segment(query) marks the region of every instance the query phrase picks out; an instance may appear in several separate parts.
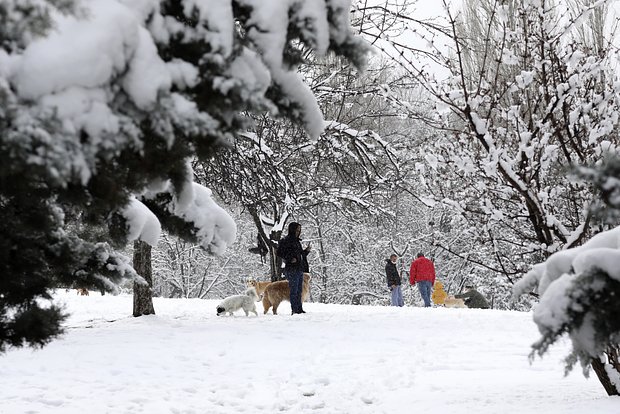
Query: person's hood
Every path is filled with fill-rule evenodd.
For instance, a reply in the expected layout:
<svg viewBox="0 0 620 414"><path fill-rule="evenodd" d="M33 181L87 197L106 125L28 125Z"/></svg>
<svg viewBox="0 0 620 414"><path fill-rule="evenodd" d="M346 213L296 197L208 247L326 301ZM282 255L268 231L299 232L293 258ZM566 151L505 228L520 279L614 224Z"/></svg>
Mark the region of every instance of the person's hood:
<svg viewBox="0 0 620 414"><path fill-rule="evenodd" d="M288 235L292 237L296 237L296 232L299 227L301 227L302 226L298 223L296 222L290 222L288 228Z"/></svg>

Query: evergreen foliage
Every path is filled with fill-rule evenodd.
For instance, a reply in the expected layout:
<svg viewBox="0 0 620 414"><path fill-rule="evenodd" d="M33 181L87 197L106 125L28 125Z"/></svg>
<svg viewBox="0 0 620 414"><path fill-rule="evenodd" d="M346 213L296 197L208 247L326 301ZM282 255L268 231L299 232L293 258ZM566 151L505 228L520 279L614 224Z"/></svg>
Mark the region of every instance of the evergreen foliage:
<svg viewBox="0 0 620 414"><path fill-rule="evenodd" d="M592 357L601 355L611 347L617 346L620 342L620 320L617 316L620 312L620 281L612 278L603 270L595 268L586 272L574 276L569 287L565 290L566 300L560 303L564 306L554 307L556 311L563 312L566 316L563 322L559 325L542 329L542 336L533 346L536 353L542 355L547 351L549 347L565 334L579 334L593 335L593 341L594 347L574 347L573 352L567 359L567 372L579 361L585 368L589 365ZM589 330L591 325L594 329L593 333L584 332L581 330Z"/></svg>
<svg viewBox="0 0 620 414"><path fill-rule="evenodd" d="M556 253L545 262L535 266L515 288L517 295L536 287L540 290L541 300L534 313L534 319L541 333L541 338L533 345L534 353L542 355L564 335L568 335L572 342L573 350L566 360L566 373L579 362L587 375L591 366L609 395L620 395L620 361L618 357L620 348L620 282L620 254L618 250L618 227L601 233L580 247ZM602 201L596 208L601 213L603 204L608 208L602 218L613 225L617 224L619 205L617 196L620 192L620 159L613 157L594 167L583 167L578 170L578 176L591 180Z"/></svg>
<svg viewBox="0 0 620 414"><path fill-rule="evenodd" d="M314 99L291 63L299 50L308 47L345 55L361 66L368 48L348 31L348 1L328 0L315 7L303 7L303 2L277 3L248 1L200 2L178 0L135 2L121 0L82 2L33 0L0 0L0 160L0 333L0 353L8 346L43 345L62 332L63 311L49 302L51 289L61 287L85 287L111 291L123 279L137 277L126 257L114 250L137 238L128 210L131 204L146 205L167 231L199 244L206 249L219 252L228 244L217 234L223 230L213 217L204 217L204 198L199 201L190 160L207 160L220 146L229 144L251 122L250 114L269 112L296 121L312 135L319 134L323 124ZM118 53L110 58L112 66L93 85L78 77L61 77L62 82L44 84L32 62L40 59L53 25L55 42L77 39L85 33L97 33L102 56L116 46L117 37L127 36ZM46 67L46 78L81 69L54 60L55 67ZM81 105L78 118L66 112L76 95ZM84 56L87 76L99 73ZM277 26L264 19L271 14L283 17ZM118 25L97 32L105 18ZM75 10L75 15L62 17L64 23L56 25L61 14ZM95 109L107 116L106 123L93 115ZM71 58L71 44L62 49ZM199 194L209 199L210 190Z"/></svg>

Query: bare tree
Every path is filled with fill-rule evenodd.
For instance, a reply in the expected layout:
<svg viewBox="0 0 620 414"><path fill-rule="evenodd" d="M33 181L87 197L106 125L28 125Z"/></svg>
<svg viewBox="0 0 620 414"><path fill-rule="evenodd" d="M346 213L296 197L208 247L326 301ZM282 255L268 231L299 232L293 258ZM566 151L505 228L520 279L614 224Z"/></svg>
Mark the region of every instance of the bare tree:
<svg viewBox="0 0 620 414"><path fill-rule="evenodd" d="M194 298L221 297L236 293L241 289L240 282L248 277L241 264L247 261L237 257L234 245L225 254L218 256L210 255L195 245L164 233L161 237L157 248L154 252L152 261L153 271L153 291L158 296L182 298ZM245 234L238 234L238 244L245 245Z"/></svg>
<svg viewBox="0 0 620 414"><path fill-rule="evenodd" d="M486 247L484 256L471 257L512 280L526 269L532 259L541 258L560 248L579 244L591 232L592 218L588 210L593 195L587 186L569 181L562 166L593 161L618 140L614 108L619 104L614 87L613 50L609 41L599 39L595 43L606 47L593 53L591 47L578 38L579 29L598 21L589 21L586 17L604 14L603 4L582 5L577 13L543 0L540 9L519 1L486 0L479 2L466 2L463 11L453 14L445 3L445 20L441 23L415 20L402 11L376 7L368 9L369 21L379 22L384 15L400 20L402 30L426 42L422 49L417 43L407 44L405 36L383 42L382 49L425 90L437 110L430 118L396 93L388 98L411 117L422 119L435 130L425 149L423 175L433 202L449 206L478 229L476 243ZM593 27L588 33L601 33L600 28ZM371 25L366 36L376 36Z"/></svg>
<svg viewBox="0 0 620 414"><path fill-rule="evenodd" d="M195 165L199 178L215 189L230 188L223 196L227 202L237 201L246 208L257 228L258 248L264 245L267 259L270 264L272 281L280 277L280 263L274 251L289 214L302 215L320 205L325 209L350 217L362 214L392 214L382 206L390 187L399 177L399 160L389 143L373 131L365 128L365 118L376 120L381 118L380 100L374 98L379 87L376 81L370 86L363 80L354 80L352 69L340 62L332 60L331 65L319 60L307 70L315 77L309 82L326 117L333 117L325 126L323 133L314 141L307 141L301 129L285 121L256 116L254 131L244 133L211 163Z"/></svg>

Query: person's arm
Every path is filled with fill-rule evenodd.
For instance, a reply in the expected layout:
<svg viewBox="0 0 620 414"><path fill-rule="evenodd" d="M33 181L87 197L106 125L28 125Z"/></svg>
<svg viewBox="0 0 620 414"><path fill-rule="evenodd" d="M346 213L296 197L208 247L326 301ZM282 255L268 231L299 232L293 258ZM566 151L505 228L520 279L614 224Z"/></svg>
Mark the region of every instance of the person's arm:
<svg viewBox="0 0 620 414"><path fill-rule="evenodd" d="M296 256L300 262L307 262L307 257L310 251L309 247L308 246L305 250L302 246L301 242L300 241L296 247L295 246L296 253L295 257Z"/></svg>
<svg viewBox="0 0 620 414"><path fill-rule="evenodd" d="M301 254L302 256L302 260L307 260L307 257L310 252L310 248L308 246L307 248L302 250Z"/></svg>
<svg viewBox="0 0 620 414"><path fill-rule="evenodd" d="M472 295L472 292L470 291L454 295L455 298L468 299L470 299Z"/></svg>

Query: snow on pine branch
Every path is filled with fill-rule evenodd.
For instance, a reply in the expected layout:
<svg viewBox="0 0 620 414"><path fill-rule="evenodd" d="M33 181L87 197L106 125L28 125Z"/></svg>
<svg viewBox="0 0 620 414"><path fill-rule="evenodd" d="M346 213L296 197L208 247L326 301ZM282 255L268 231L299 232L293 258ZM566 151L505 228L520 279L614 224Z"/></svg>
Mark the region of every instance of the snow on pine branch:
<svg viewBox="0 0 620 414"><path fill-rule="evenodd" d="M45 138L51 149L30 159L33 164L50 166L50 172L63 186L77 178L83 186L96 174L98 157L111 158L123 150L144 151L144 139L136 128L143 111L154 113L154 125L166 139L168 147L175 145L175 127L196 135L212 133L218 126L217 122L182 94L183 90L199 83L200 70L197 66L177 58L167 62L159 55L158 44L166 44L179 34L186 41L207 41L211 50L204 59L224 66L224 76L214 76L213 86L225 94L233 87L240 85L245 92L244 98L276 111L265 95L270 85L276 85L288 101L298 104L298 114L310 136L317 137L323 129L323 120L314 96L299 74L284 58L290 40L290 29L295 27L297 37L321 55L332 49L342 54L338 48L346 43L356 44L363 55L369 50L351 34L348 20L349 0L326 0L270 2L254 0L229 1L211 0L187 0L182 2L183 12L188 18L196 19L196 25L185 25L163 14L159 0L83 0L77 2L78 14L61 14L49 4L53 21L53 30L48 34L35 39L20 53L10 55L2 51L0 72L8 78L21 100L31 102L37 111L58 120L67 135L77 137L82 130L89 138L79 145L70 140L54 143L54 137ZM153 244L158 231L151 216L133 199L123 212L130 223L130 239L144 238ZM221 238L212 233L221 226L213 224L213 229L204 232L205 243L219 250L233 239L230 229ZM246 25L247 43L235 45L236 25L240 21ZM118 101L127 96L139 113L119 112ZM182 214L204 227L205 219L191 209ZM211 207L212 198L199 190L194 201ZM234 16L234 7L245 11L246 16ZM179 193L179 201L187 197ZM174 85L181 93L173 92Z"/></svg>
<svg viewBox="0 0 620 414"><path fill-rule="evenodd" d="M143 196L147 203L152 202L156 199L162 197L167 200L164 207L168 214L180 218L193 227L192 234L200 246L210 252L217 254L223 254L230 245L236 240L237 228L236 224L230 215L214 201L211 190L199 184L188 180L181 184L181 189L174 189L170 181L152 191L146 192ZM155 226L154 222L150 221L148 217L152 214L145 205L144 208L132 210L135 218L130 224L130 234L141 234L141 239L149 243L153 238L145 240L146 235L155 235L154 229L149 231L148 226ZM140 233L140 227L143 223L144 230ZM190 167L188 178L192 176ZM126 218L131 216L125 214Z"/></svg>
<svg viewBox="0 0 620 414"><path fill-rule="evenodd" d="M135 2L124 0L84 0L79 3L82 13L77 16L54 14L55 30L49 35L32 42L22 55L13 57L11 78L20 96L32 100L40 100L44 108L57 112L65 127L73 132L85 129L99 141L119 133L124 121L110 106L114 97L107 86L119 77L122 89L140 109L153 108L160 96L168 94L173 83L181 88L195 85L198 68L178 59L165 63L158 54L156 42L168 42L172 36L181 35L188 40L205 39L214 50L205 58L213 62L230 61L227 77L262 99L265 105L273 109L264 96L271 82L280 88L287 101L299 105L297 112L311 136L318 137L323 128L322 115L310 90L293 67L284 61L283 52L289 41L289 22L299 31L299 37L321 55L348 42L355 44L364 55L368 50L359 39L352 36L348 22L349 0L342 1L268 2L249 0L237 2L239 7L247 9L247 45L254 44L259 54L245 46L233 56L233 38L236 30L233 15L233 2L188 0L182 3L186 16L197 16L199 24L194 28L185 26L159 14L159 0ZM93 169L91 150L68 158L80 160L73 167L83 170ZM214 85L225 92L232 86L216 76ZM139 140L115 143L121 146L139 146ZM89 178L88 170L80 173L84 180ZM88 108L80 113L76 108Z"/></svg>
<svg viewBox="0 0 620 414"><path fill-rule="evenodd" d="M197 183L193 183L194 200L180 215L191 222L199 229L196 235L201 246L207 250L217 254L223 254L229 245L235 241L237 229L236 224L230 215L213 200L211 190Z"/></svg>
<svg viewBox="0 0 620 414"><path fill-rule="evenodd" d="M55 28L48 36L40 38L31 43L21 56L17 57L14 69L13 82L20 96L27 99L35 100L47 95L66 92L72 89L84 90L104 88L115 76L122 76L122 86L124 90L139 107L150 107L156 102L158 91L166 91L170 88L171 79L163 61L159 56L152 38L132 11L117 1L99 0L83 1L85 16L57 15L55 19ZM88 108L90 101L85 99L82 103Z"/></svg>
<svg viewBox="0 0 620 414"><path fill-rule="evenodd" d="M536 289L540 295L540 302L534 310L533 318L542 336L533 346L536 352L542 355L561 335L567 333L572 341L573 351L567 360L569 370L578 359L586 369L589 365L591 358L598 358L620 334L612 324L604 322L610 318L617 318L617 315L609 315L609 303L617 303L616 295L620 286L620 226L613 229L596 235L581 246L557 252L549 257L545 262L536 265L514 286L514 298Z"/></svg>
<svg viewBox="0 0 620 414"><path fill-rule="evenodd" d="M176 192L181 196L175 197L169 181L153 192L147 192L144 196L146 200L153 200L156 196L167 193L171 194L171 201L167 208L169 212L189 223L195 228L193 234L199 245L208 251L217 254L223 254L228 247L235 241L237 229L236 224L230 215L214 202L211 190L197 183L191 182L186 182L181 190ZM161 231L161 225L157 216L145 204L131 196L129 203L120 211L120 215L125 219L127 230L127 241L141 240L156 247Z"/></svg>
<svg viewBox="0 0 620 414"><path fill-rule="evenodd" d="M526 293L534 283L538 286L538 291L542 296L551 283L570 272L577 257L582 253L589 250L603 248L620 249L620 227L596 235L581 246L559 251L550 256L544 263L533 267L522 280L515 285L515 294L520 295Z"/></svg>
<svg viewBox="0 0 620 414"><path fill-rule="evenodd" d="M152 246L156 246L161 232L161 225L156 215L152 212L142 203L134 197L131 197L129 203L120 212L127 222L128 230L127 241L141 240Z"/></svg>

